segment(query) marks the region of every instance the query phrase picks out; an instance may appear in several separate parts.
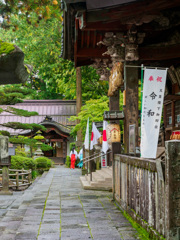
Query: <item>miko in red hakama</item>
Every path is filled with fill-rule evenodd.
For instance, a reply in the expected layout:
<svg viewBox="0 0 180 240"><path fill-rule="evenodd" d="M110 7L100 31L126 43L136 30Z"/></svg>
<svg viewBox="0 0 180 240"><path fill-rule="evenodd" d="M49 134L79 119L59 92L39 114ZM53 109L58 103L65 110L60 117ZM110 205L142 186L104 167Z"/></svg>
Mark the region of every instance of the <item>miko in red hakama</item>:
<svg viewBox="0 0 180 240"><path fill-rule="evenodd" d="M75 154L71 154L71 164L70 168L74 169L75 167L76 155Z"/></svg>

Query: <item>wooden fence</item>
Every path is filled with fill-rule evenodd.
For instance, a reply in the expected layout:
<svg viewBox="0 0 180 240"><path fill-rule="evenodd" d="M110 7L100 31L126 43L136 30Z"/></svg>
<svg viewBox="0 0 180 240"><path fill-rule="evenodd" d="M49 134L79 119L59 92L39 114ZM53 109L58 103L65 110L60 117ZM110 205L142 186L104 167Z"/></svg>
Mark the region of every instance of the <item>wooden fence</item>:
<svg viewBox="0 0 180 240"><path fill-rule="evenodd" d="M132 157L127 155L116 154L114 155L113 178L113 192L115 200L119 203L121 209L126 211L131 217L148 231L153 239L161 239L160 235L168 239L180 239L180 183L179 179L180 161L180 141L174 143L169 141L165 144L167 145L165 162L159 161L159 165L156 160L144 159L136 157Z"/></svg>
<svg viewBox="0 0 180 240"><path fill-rule="evenodd" d="M144 160L132 157L120 155L115 155L115 180L116 178L115 187L115 196L116 200L120 203L121 207L125 210L138 222L147 229L147 227L152 227L158 231L161 235L165 235L165 225L164 190L164 181L160 180L157 173L156 166L156 162L148 159Z"/></svg>
<svg viewBox="0 0 180 240"><path fill-rule="evenodd" d="M9 169L10 173L9 174L9 187L12 188L16 188L16 190L18 190L22 187L28 186L31 185L32 181L32 175L31 170L26 170L22 169L22 170L13 169ZM0 172L2 172L2 169L0 169ZM0 174L1 178L2 176L2 174ZM1 188L3 187L1 186L0 186ZM15 173L12 173L13 172Z"/></svg>

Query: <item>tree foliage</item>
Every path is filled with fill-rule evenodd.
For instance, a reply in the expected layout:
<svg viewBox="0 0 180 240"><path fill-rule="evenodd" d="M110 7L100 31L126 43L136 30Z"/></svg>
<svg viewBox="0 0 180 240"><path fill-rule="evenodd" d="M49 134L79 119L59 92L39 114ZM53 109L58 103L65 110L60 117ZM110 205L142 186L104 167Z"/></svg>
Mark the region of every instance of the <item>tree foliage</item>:
<svg viewBox="0 0 180 240"><path fill-rule="evenodd" d="M32 94L32 90L25 87L20 84L16 84L14 85L10 85L0 86L0 105L14 105L14 104L23 102L23 99L25 99L30 95Z"/></svg>
<svg viewBox="0 0 180 240"><path fill-rule="evenodd" d="M33 66L33 70L29 79L29 81L25 84L30 88L34 90L30 97L34 99L76 99L76 71L72 62L63 59L59 57L61 51L62 17L62 13L59 6L53 5L52 1L24 1L20 8L27 9L28 17L25 15L24 9L20 15L16 10L20 7L13 7L11 14L9 16L9 28L1 29L0 33L0 37L4 41L12 42L20 47L25 54L25 63ZM99 77L96 72L92 67L88 67L81 67L82 77L82 96L84 101L93 98L99 98L99 96L107 95L108 86L108 82L99 81ZM46 12L47 6L51 9L49 18L44 15L39 13L39 8ZM41 14L43 17L39 20L37 20ZM21 1L12 1L16 4ZM35 6L31 3L35 2ZM14 6L11 3L10 6ZM25 6L29 4L29 7Z"/></svg>
<svg viewBox="0 0 180 240"><path fill-rule="evenodd" d="M91 130L92 122L95 121L93 122L103 121L103 115L104 111L108 111L109 109L109 100L107 96L104 96L98 99L93 99L86 101L85 105L83 107L82 105L81 112L77 115L79 116L73 116L69 119L73 121L78 120L81 122L78 124L72 129L71 134L74 136L76 136L78 130L82 130L83 136L85 136L86 129L88 117L89 119L89 124L90 122L89 129L90 130Z"/></svg>
<svg viewBox="0 0 180 240"><path fill-rule="evenodd" d="M28 117L38 115L38 113L33 111L32 112L25 110L16 108L8 105L16 104L17 103L22 102L24 98L26 98L27 95L33 91L30 90L20 85L8 85L4 86L0 86L0 96L2 96L0 99L0 105L1 103L0 111L0 115L2 112L6 112L19 116ZM5 122L7 123L2 123L1 126L14 129L28 130L35 131L35 132L39 130L46 131L46 128L42 125L34 123L29 124L25 123L17 122ZM30 139L27 137L20 136L18 137L14 136L14 137L10 137L10 135L11 134L7 131L0 131L0 135L2 135L9 136L10 138L10 142L16 144L25 144L33 147L36 142L36 140ZM2 106L5 105L7 106Z"/></svg>

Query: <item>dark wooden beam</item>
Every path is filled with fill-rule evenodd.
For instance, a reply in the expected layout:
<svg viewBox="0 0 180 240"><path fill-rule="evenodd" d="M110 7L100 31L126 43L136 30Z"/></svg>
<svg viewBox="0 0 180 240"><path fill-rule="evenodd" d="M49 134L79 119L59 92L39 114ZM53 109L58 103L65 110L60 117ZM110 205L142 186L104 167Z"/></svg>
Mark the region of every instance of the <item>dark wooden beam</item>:
<svg viewBox="0 0 180 240"><path fill-rule="evenodd" d="M178 58L180 57L180 44L176 44L176 45L163 46L162 48L161 46L155 47L140 47L139 50L139 55L141 60L150 60L154 61L159 60L164 60Z"/></svg>
<svg viewBox="0 0 180 240"><path fill-rule="evenodd" d="M97 33L98 32L94 31L93 44L93 48L97 47L96 46L96 37Z"/></svg>
<svg viewBox="0 0 180 240"><path fill-rule="evenodd" d="M180 6L179 0L170 0L172 1L166 0L160 0L156 1L148 0L146 1L135 2L133 3L119 6L119 7L100 10L98 11L88 12L87 15L87 23L94 22L99 22L104 21L105 23L107 22L111 22L115 20L119 21L121 23L127 20L131 17L135 18L146 14L151 15L158 15L162 10L171 8L178 7ZM136 11L133 10L136 9Z"/></svg>
<svg viewBox="0 0 180 240"><path fill-rule="evenodd" d="M127 31L130 27L132 25L124 25L119 23L121 22L117 21L112 22L108 23L100 22L94 23L90 23L85 26L82 30L85 31L97 31L112 32Z"/></svg>
<svg viewBox="0 0 180 240"><path fill-rule="evenodd" d="M139 50L140 61L146 60L155 61L166 60L171 59L180 58L180 44L176 44L176 45L165 46L161 47L140 47ZM77 53L75 56L75 57L82 58L106 58L110 56L108 55L107 55L103 57L102 54L107 51L107 48L104 46L100 47L102 48L93 48L89 47L89 48L78 49Z"/></svg>
<svg viewBox="0 0 180 240"><path fill-rule="evenodd" d="M103 48L93 48L89 47L89 48L78 49L76 57L77 55L77 57L90 58L103 58L102 54L107 51L107 48L104 46L101 47Z"/></svg>
<svg viewBox="0 0 180 240"><path fill-rule="evenodd" d="M77 65L74 66L77 67L78 67L90 65L94 63L95 62L91 59L87 59L83 60L83 58L81 59L82 58L78 58L77 61Z"/></svg>
<svg viewBox="0 0 180 240"><path fill-rule="evenodd" d="M90 44L90 31L88 31L87 34L87 48L89 48Z"/></svg>
<svg viewBox="0 0 180 240"><path fill-rule="evenodd" d="M168 100L180 100L180 95L166 95L164 99L165 101Z"/></svg>

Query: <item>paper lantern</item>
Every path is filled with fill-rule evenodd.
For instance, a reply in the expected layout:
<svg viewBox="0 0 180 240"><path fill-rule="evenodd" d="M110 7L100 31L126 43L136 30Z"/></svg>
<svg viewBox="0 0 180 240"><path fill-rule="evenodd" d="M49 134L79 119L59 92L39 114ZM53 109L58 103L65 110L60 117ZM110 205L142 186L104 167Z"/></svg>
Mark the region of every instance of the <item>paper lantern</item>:
<svg viewBox="0 0 180 240"><path fill-rule="evenodd" d="M98 140L98 145L101 146L102 145L103 137L102 135Z"/></svg>
<svg viewBox="0 0 180 240"><path fill-rule="evenodd" d="M107 125L106 132L107 136L107 140L109 144L115 142L120 142L121 138L120 133L120 128L119 124L113 123L111 123Z"/></svg>
<svg viewBox="0 0 180 240"><path fill-rule="evenodd" d="M177 131L173 131L170 137L170 140L180 140L180 130L175 130Z"/></svg>

